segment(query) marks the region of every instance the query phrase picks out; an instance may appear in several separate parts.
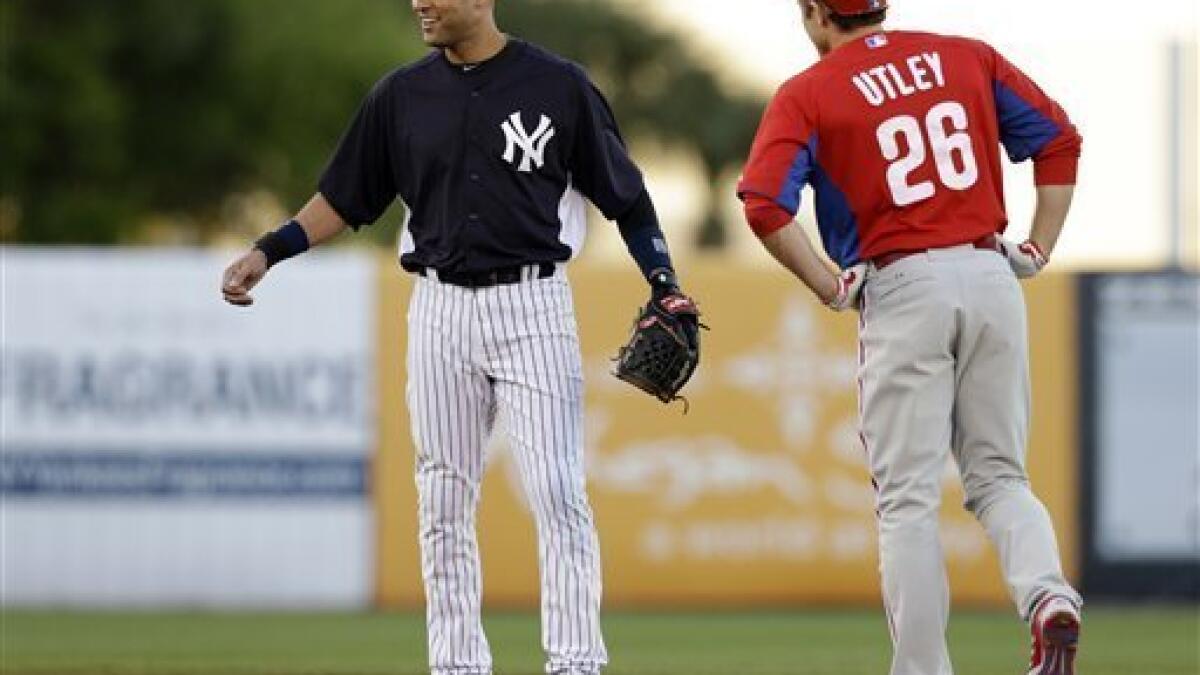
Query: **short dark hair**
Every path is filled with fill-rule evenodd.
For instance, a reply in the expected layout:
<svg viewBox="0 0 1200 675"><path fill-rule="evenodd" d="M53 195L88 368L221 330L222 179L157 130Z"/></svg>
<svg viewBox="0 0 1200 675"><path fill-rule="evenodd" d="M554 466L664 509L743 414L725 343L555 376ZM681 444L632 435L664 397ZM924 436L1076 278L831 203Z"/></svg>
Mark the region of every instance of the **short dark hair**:
<svg viewBox="0 0 1200 675"><path fill-rule="evenodd" d="M885 8L857 15L841 15L837 13L827 4L821 0L806 0L802 3L805 19L810 18L814 10L819 5L827 12L834 23L842 32L848 32L860 27L871 26L880 24L886 20L887 9Z"/></svg>
<svg viewBox="0 0 1200 675"><path fill-rule="evenodd" d="M834 24L843 32L848 32L858 28L876 25L881 23L886 20L887 9L885 8L861 14L848 16L840 15L830 9L830 17Z"/></svg>

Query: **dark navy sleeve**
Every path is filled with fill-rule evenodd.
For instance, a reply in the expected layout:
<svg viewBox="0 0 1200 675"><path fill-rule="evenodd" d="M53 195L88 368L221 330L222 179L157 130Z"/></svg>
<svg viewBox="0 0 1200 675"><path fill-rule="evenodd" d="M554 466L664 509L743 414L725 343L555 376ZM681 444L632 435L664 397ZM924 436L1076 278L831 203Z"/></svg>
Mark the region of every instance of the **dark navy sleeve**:
<svg viewBox="0 0 1200 675"><path fill-rule="evenodd" d="M395 94L387 79L377 84L362 104L334 153L319 182L319 191L345 221L355 229L376 221L394 200L398 192L393 157L395 129L398 125Z"/></svg>
<svg viewBox="0 0 1200 675"><path fill-rule="evenodd" d="M610 220L615 220L632 207L644 189L642 174L629 155L611 110L603 95L581 71L576 73L578 86L580 90L578 124L570 168L574 186L595 205Z"/></svg>

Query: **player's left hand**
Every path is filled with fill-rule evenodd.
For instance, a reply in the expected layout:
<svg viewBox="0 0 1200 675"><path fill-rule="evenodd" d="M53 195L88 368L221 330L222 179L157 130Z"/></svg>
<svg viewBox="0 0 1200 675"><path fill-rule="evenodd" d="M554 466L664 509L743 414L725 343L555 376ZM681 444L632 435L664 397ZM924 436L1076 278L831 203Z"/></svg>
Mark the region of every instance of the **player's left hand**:
<svg viewBox="0 0 1200 675"><path fill-rule="evenodd" d="M679 323L679 327L691 349L699 350L699 314L688 310L696 308L694 301L683 293L676 285L672 284L668 286L652 286L650 304L656 304L669 314L675 317Z"/></svg>
<svg viewBox="0 0 1200 675"><path fill-rule="evenodd" d="M254 248L230 264L223 275L222 292L224 299L231 304L239 306L250 306L254 301L250 293L251 289L265 276L268 266L265 254L259 248Z"/></svg>
<svg viewBox="0 0 1200 675"><path fill-rule="evenodd" d="M1003 238L998 239L1001 253L1005 255L1015 275L1019 278L1032 278L1048 264L1048 258L1038 244L1031 239L1019 244Z"/></svg>
<svg viewBox="0 0 1200 675"><path fill-rule="evenodd" d="M699 329L704 327L699 321L699 311L694 301L680 290L672 273L652 278L651 300L639 311L630 338L615 357L616 365L614 373L617 377L636 386L666 403L682 398L677 394L690 378L699 363L700 353Z"/></svg>
<svg viewBox="0 0 1200 675"><path fill-rule="evenodd" d="M858 263L842 271L837 278L837 290L834 296L826 302L826 306L836 311L844 311L848 309L858 309L860 305L861 294L866 275L867 267L865 263Z"/></svg>

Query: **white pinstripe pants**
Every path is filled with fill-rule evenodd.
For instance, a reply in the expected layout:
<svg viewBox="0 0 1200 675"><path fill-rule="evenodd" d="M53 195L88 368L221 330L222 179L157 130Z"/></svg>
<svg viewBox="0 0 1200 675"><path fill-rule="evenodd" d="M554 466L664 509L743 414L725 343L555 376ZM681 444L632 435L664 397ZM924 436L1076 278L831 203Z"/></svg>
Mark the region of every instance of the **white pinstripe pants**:
<svg viewBox="0 0 1200 675"><path fill-rule="evenodd" d="M568 675L597 673L608 660L599 625L601 582L598 540L584 486L582 368L570 287L561 269L552 277L479 289L467 289L418 277L408 312L407 396L415 445L423 576L426 590L429 661L433 675L491 674L492 660L481 622L481 575L475 529L475 516L485 464L484 446L498 411L503 411L538 534L541 587L542 640L547 656L546 673Z"/></svg>

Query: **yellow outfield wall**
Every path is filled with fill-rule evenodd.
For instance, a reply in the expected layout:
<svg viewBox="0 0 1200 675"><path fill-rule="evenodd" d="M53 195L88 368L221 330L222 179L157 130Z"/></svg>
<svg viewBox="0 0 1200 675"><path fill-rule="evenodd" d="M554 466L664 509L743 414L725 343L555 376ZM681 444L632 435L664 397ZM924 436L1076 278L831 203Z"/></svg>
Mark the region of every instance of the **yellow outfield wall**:
<svg viewBox="0 0 1200 675"><path fill-rule="evenodd" d="M636 308L647 292L632 266L602 267L577 263L571 267L587 382L587 471L602 546L606 606L715 606L877 603L879 595L872 492L856 427L856 314L836 315L823 308L782 272L712 261L696 261L686 268L687 289L698 298L711 331L704 334L702 365L686 390L691 408L663 405L611 377L610 357L625 339ZM417 540L413 456L403 395L404 320L410 283L390 259L380 269L379 443L373 474L377 537L376 600L381 607L416 607L423 602ZM1030 311L1034 405L1030 466L1033 482L1054 518L1069 575L1077 573L1075 308L1072 278L1049 275L1026 285ZM479 523L485 602L494 607L535 607L539 591L534 529L507 444L499 433L492 443ZM954 600L966 604L997 605L1008 602L988 540L962 505L962 493L952 466L947 466L942 526Z"/></svg>

